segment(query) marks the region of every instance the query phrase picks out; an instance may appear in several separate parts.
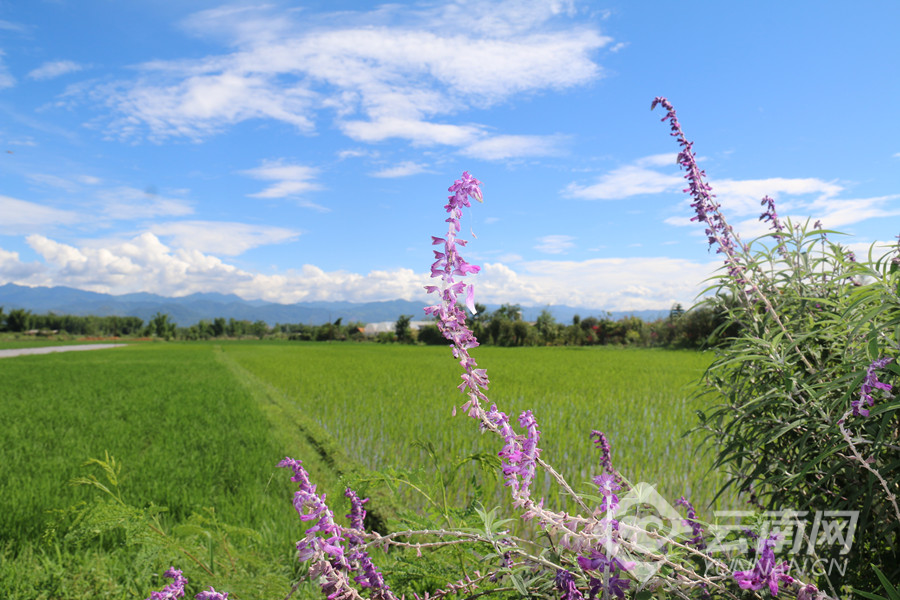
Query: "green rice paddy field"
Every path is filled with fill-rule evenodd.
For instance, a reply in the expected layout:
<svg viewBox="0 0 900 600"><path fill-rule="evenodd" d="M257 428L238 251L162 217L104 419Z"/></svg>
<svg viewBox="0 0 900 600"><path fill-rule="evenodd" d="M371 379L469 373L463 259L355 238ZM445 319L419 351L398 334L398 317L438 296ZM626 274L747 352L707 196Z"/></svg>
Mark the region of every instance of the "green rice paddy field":
<svg viewBox="0 0 900 600"><path fill-rule="evenodd" d="M301 536L301 525L291 505L292 487L288 472L274 467L285 455L301 458L340 516L344 513L343 482L365 479L370 469L400 468L431 473L431 462L415 441L432 442L440 456L459 457L479 451L497 452L502 444L462 413L450 414L465 398L456 390L460 369L445 347L241 341L221 343L143 343L117 349L0 359L0 430L0 452L0 598L142 598L165 584L155 575L177 560L188 576L209 585L234 572L237 557L251 561L246 582L231 592L234 598L285 596L298 569L292 558L294 542ZM493 381L488 396L511 416L527 408L533 409L542 430L542 458L559 469L578 490L596 473L597 454L588 436L593 428L604 431L611 441L615 465L629 480L653 483L670 502L685 494L699 507L710 503L721 481L708 472L710 460L694 452L694 440L681 435L695 424L695 386L712 357L698 352L608 348L489 348L472 352ZM73 513L59 512L105 495L96 489L68 484L73 478L100 473L81 464L109 452L122 467L119 489L125 502L135 507L166 506L159 520L163 531L174 532L193 515L215 515L216 522L255 529L261 535L244 539L234 532L207 562L213 573L198 571L181 551L165 550L148 557L115 527L80 545L69 531ZM448 490L454 502L466 502L478 484L488 505L505 501L504 488L489 478L466 476ZM539 475L537 490L553 507L566 505L549 479ZM417 497L402 489L396 499L376 491L368 508L377 510L380 498L416 507Z"/></svg>

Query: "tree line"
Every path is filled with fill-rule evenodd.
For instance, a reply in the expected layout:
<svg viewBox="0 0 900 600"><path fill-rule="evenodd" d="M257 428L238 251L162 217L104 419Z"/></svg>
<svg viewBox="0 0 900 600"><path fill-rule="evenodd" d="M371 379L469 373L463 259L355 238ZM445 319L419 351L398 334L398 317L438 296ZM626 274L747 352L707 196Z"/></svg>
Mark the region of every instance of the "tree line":
<svg viewBox="0 0 900 600"><path fill-rule="evenodd" d="M564 345L582 346L597 345L610 345L654 347L698 348L713 345L736 332L725 326L725 311L718 307L699 306L687 311L679 304L675 304L666 317L652 321L645 321L636 316L614 319L609 315L582 318L576 314L570 323L559 323L549 310L543 310L534 323L523 321L521 306L514 304L505 304L493 312L487 311L485 306L476 304L477 314L467 319L467 324L482 345L513 346ZM426 344L447 344L436 325L428 325L413 332L409 327L410 318L405 316L397 321L395 334L398 341L415 341Z"/></svg>
<svg viewBox="0 0 900 600"><path fill-rule="evenodd" d="M505 304L492 312L477 304L478 314L469 317L469 325L482 345L513 346L561 345L608 345L695 348L707 346L735 333L724 329L724 309L702 306L686 311L677 303L666 317L649 322L634 316L614 320L609 316L574 317L570 323L559 323L548 310L543 310L535 322L523 321L521 306L514 304ZM269 325L261 320L254 321L219 318L205 319L186 327L176 325L168 314L158 312L145 324L141 318L130 316L86 316L47 314L40 315L21 308L10 310L7 314L0 306L0 331L24 333L111 337L151 337L169 340L201 340L221 338L275 338L304 341L359 341L371 339L364 334L364 323L355 321L344 324L340 318L333 322L317 325L297 323ZM426 325L415 330L411 327L412 315L402 315L395 323L394 331L378 333L373 339L385 343L419 343L429 345L447 344L436 325Z"/></svg>

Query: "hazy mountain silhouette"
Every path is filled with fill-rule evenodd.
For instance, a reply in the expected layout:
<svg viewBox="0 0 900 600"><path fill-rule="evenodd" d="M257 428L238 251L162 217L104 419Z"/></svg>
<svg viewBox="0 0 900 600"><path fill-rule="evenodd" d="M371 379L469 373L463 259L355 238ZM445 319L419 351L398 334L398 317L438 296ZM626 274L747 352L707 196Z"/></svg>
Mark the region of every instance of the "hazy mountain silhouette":
<svg viewBox="0 0 900 600"><path fill-rule="evenodd" d="M415 320L426 319L423 310L426 303L403 300L357 303L342 301L320 301L291 304L279 304L256 300L249 301L232 294L200 293L174 298L144 292L116 295L91 292L68 287L28 287L11 284L0 285L0 306L7 312L12 309L23 308L37 314L52 312L58 314L110 316L136 316L147 322L156 312L165 313L178 325L185 326L219 317L253 321L262 320L271 326L277 323L301 323L315 325L342 319L344 323L355 321L366 323L396 320L401 315L412 315ZM556 305L552 306L522 306L524 321L534 321L543 309L548 309L560 323L570 323L574 315L600 317L610 314L614 319L634 315L646 320L653 320L668 314L668 310L614 311L607 313L604 309ZM500 305L486 305L490 312Z"/></svg>

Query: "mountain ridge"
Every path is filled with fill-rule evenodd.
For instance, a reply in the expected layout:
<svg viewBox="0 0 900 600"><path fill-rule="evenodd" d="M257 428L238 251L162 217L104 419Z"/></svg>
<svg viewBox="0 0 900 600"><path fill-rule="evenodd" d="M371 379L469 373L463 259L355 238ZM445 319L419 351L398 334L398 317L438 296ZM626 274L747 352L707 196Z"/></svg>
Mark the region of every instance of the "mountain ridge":
<svg viewBox="0 0 900 600"><path fill-rule="evenodd" d="M158 312L168 314L171 320L180 326L188 326L203 320L218 318L255 321L262 320L272 327L277 323L298 323L318 325L341 318L344 322L359 321L364 323L394 321L402 315L412 315L414 320L426 320L423 310L427 303L399 299L359 303L344 301L317 301L305 303L281 304L255 300L245 300L234 294L201 292L181 297L168 297L146 292L115 295L88 291L63 286L45 287L31 287L8 283L0 286L0 306L7 312L12 309L25 309L37 314L52 312L58 314L109 316L136 316L147 322ZM648 322L669 314L667 310L607 311L603 309L560 305L521 306L525 321L534 321L543 309L548 309L557 321L567 323L575 316L609 316L616 319L634 315ZM486 305L489 311L496 310L500 305Z"/></svg>

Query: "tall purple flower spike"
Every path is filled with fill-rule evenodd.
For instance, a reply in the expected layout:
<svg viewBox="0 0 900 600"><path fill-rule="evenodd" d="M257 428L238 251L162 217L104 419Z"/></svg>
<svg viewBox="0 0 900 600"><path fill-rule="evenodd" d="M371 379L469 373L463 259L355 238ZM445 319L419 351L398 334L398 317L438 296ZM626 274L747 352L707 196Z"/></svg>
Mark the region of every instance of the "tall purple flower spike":
<svg viewBox="0 0 900 600"><path fill-rule="evenodd" d="M692 148L693 144L686 137L677 118L673 105L665 97L656 97L651 104L651 111L658 105L663 107L668 112L662 120L669 120L671 135L676 138L681 149L678 155L678 163L685 172L684 178L688 180L688 187L683 192L689 192L693 200L692 205L696 214L691 220L706 223L706 235L710 246L717 245L717 253L726 254L725 262L730 276L739 284L745 283L745 268L739 258L737 244L739 243L731 227L726 221L720 210L720 205L716 201L710 185L705 181L706 173L698 167Z"/></svg>
<svg viewBox="0 0 900 600"><path fill-rule="evenodd" d="M471 206L470 198L482 202L481 182L465 172L448 190L452 193L444 207L448 215L448 230L444 238L432 236L432 245L443 245L442 251L434 250L435 260L431 267L431 277L441 279L441 285L425 285L426 292L439 295L440 303L425 308L426 314L434 316L441 333L451 344L453 354L463 368L462 381L458 388L469 397L463 408L468 415L494 430L504 438L505 444L500 453L506 485L510 487L516 506L522 506L529 497L531 484L540 450L537 446L540 434L531 411L524 411L519 418L519 425L526 430L524 435L515 434L509 423L509 416L492 406L487 412L481 404L489 401L484 392L489 387L489 380L485 369L480 369L468 352L480 344L467 326L465 312L458 304L459 299L464 296L465 305L473 315L475 311L473 286L464 282L462 278L480 271L480 267L468 263L459 255L458 248L466 245L467 241L457 237L464 208Z"/></svg>

